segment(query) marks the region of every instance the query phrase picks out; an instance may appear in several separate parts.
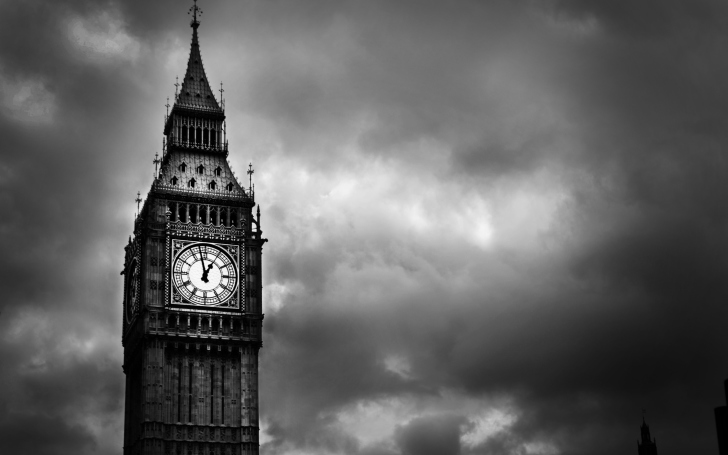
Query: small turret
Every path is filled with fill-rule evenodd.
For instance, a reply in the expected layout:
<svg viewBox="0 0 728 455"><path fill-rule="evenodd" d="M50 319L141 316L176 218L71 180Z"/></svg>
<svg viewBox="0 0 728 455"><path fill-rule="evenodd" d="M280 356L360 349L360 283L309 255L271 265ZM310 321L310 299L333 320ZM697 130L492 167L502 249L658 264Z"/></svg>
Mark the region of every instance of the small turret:
<svg viewBox="0 0 728 455"><path fill-rule="evenodd" d="M656 439L651 438L649 427L646 423L643 415L643 422L640 428L641 430L641 442L638 441L638 455L657 455Z"/></svg>

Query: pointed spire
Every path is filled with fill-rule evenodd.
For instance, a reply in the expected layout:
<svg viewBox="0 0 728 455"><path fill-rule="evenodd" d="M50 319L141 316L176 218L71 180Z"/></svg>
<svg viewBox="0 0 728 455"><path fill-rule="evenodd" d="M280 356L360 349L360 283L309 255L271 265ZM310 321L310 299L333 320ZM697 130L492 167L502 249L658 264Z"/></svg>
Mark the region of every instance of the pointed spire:
<svg viewBox="0 0 728 455"><path fill-rule="evenodd" d="M182 82L179 94L176 98L175 107L200 110L208 112L222 113L223 111L215 97L213 91L210 86L203 66L199 43L198 30L200 23L198 18L202 13L195 0L195 4L190 8L189 13L193 14L193 19L190 24L193 30L191 48L186 72Z"/></svg>

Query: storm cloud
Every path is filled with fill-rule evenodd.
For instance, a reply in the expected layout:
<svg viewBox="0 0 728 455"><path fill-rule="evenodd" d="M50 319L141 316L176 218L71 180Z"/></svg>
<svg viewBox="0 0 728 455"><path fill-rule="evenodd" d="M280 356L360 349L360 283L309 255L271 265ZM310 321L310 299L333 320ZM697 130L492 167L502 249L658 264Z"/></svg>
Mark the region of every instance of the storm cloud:
<svg viewBox="0 0 728 455"><path fill-rule="evenodd" d="M261 361L261 453L266 454L430 455L634 453L643 408L661 453L717 453L713 408L724 402L722 382L728 375L728 344L725 338L728 258L728 128L728 6L719 1L305 1L202 1L201 50L213 89L223 80L232 168L242 177L252 161L266 244L263 265L265 323ZM7 1L0 17L0 260L4 296L0 304L0 446L9 453L121 453L123 425L121 321L123 247L132 231L137 190L144 196L152 181L154 154L161 152L164 106L185 66L191 37L185 5L175 1Z"/></svg>

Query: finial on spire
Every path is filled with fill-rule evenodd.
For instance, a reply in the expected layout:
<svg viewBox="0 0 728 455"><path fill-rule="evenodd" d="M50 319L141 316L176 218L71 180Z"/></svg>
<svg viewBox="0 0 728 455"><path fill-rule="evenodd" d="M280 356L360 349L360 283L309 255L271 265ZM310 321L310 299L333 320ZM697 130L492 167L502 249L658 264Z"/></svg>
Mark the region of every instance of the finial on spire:
<svg viewBox="0 0 728 455"><path fill-rule="evenodd" d="M247 173L249 176L249 189L252 193L252 175L254 172L253 168L252 167L252 161L249 165L249 170L248 168Z"/></svg>
<svg viewBox="0 0 728 455"><path fill-rule="evenodd" d="M135 200L135 201L137 204L137 216L139 213L139 206L142 200L140 197L140 193L138 190L137 196Z"/></svg>
<svg viewBox="0 0 728 455"><path fill-rule="evenodd" d="M220 103L223 110L224 110L224 103L223 94L224 92L223 87L223 83L221 80L220 87Z"/></svg>
<svg viewBox="0 0 728 455"><path fill-rule="evenodd" d="M158 154L159 153L155 152L155 157L153 161L153 162L155 166L154 178L156 179L158 176L158 166L160 162L159 157L158 159ZM165 144L165 138L163 138L163 150L164 152Z"/></svg>
<svg viewBox="0 0 728 455"><path fill-rule="evenodd" d="M190 25L194 28L196 29L199 25L200 23L198 19L198 12L200 16L204 13L203 12L197 5L197 0L192 0L194 1L194 5L189 9L188 14L192 13L193 15L193 20Z"/></svg>
<svg viewBox="0 0 728 455"><path fill-rule="evenodd" d="M175 99L179 98L178 97L178 93L179 85L180 85L178 79L179 79L177 75L176 77L176 81L174 85L175 87Z"/></svg>

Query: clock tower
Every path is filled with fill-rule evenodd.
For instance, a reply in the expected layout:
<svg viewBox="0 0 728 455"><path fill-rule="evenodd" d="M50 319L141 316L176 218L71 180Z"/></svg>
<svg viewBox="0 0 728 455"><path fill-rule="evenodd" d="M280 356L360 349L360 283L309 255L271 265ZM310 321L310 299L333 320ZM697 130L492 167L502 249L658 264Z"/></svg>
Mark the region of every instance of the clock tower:
<svg viewBox="0 0 728 455"><path fill-rule="evenodd" d="M259 209L255 211L254 187L244 188L230 170L223 98L216 99L204 70L198 37L200 9L195 4L191 9L192 42L184 80L177 87L173 106L164 123L165 148L150 190L135 220L133 233L125 249L123 315L124 372L126 377L124 455L249 455L258 454L258 354L262 344L261 255L263 243Z"/></svg>

